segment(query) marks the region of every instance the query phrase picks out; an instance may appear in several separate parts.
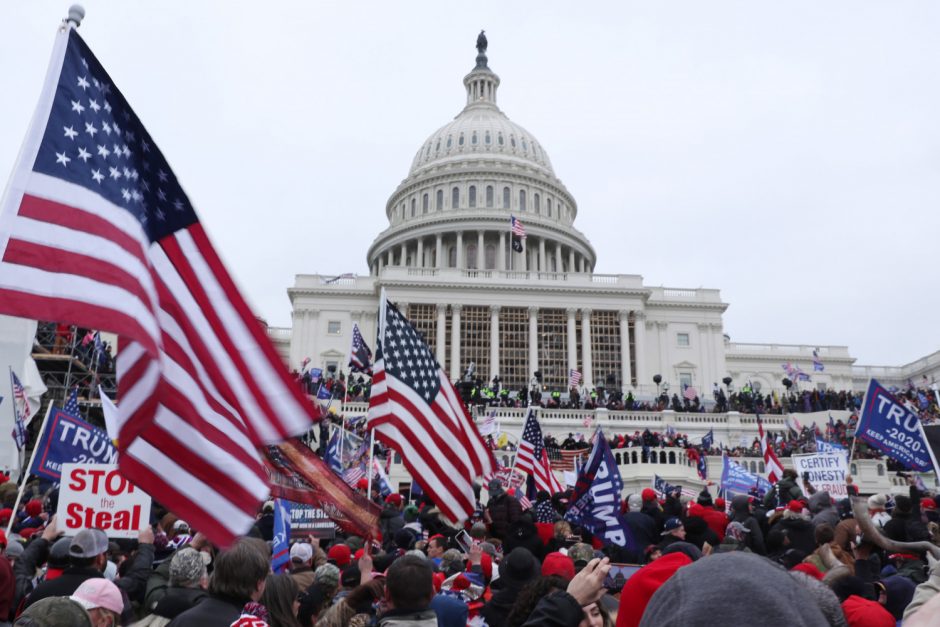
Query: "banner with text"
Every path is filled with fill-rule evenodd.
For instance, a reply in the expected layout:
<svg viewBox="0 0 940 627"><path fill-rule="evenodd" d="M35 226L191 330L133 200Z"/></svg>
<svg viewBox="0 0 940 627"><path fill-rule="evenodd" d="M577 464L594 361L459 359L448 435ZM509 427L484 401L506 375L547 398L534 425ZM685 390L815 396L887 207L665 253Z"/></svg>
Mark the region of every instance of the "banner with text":
<svg viewBox="0 0 940 627"><path fill-rule="evenodd" d="M118 454L107 433L76 417L71 415L60 409L52 409L44 432L39 437L30 474L58 482L62 471L62 465L68 463L83 463L116 464Z"/></svg>
<svg viewBox="0 0 940 627"><path fill-rule="evenodd" d="M311 505L301 503L287 502L290 507L290 529L292 538L304 538L311 536L317 538L334 539L336 534L336 526L324 510Z"/></svg>
<svg viewBox="0 0 940 627"><path fill-rule="evenodd" d="M798 473L799 477L807 479L817 491L828 491L831 497L838 499L849 497L845 478L848 473L848 461L845 452L791 455L794 470Z"/></svg>
<svg viewBox="0 0 940 627"><path fill-rule="evenodd" d="M762 496L771 490L772 486L768 480L756 474L750 472L742 466L730 459L726 454L723 458L723 469L720 486L726 492L733 494L749 494L752 490L756 490L758 495Z"/></svg>
<svg viewBox="0 0 940 627"><path fill-rule="evenodd" d="M150 523L151 498L121 475L116 465L88 463L79 464L65 463L61 467L62 479L59 493L57 513L58 528L68 536L73 536L81 529L101 528L110 538L137 538L139 530Z"/></svg>
<svg viewBox="0 0 940 627"><path fill-rule="evenodd" d="M869 384L861 414L856 430L857 437L896 460L909 469L923 472L927 472L933 469L927 444L919 416L904 405L874 379Z"/></svg>

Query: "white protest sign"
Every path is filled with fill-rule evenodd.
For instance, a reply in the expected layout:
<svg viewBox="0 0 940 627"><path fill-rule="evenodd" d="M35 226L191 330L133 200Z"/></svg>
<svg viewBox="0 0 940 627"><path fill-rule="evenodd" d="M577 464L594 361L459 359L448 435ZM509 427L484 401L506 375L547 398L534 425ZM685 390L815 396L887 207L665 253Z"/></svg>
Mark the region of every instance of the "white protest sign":
<svg viewBox="0 0 940 627"><path fill-rule="evenodd" d="M805 476L817 491L828 491L831 497L837 500L848 496L845 478L848 473L848 464L846 455L840 451L836 453L822 453L795 455L791 457L794 469L801 478Z"/></svg>
<svg viewBox="0 0 940 627"><path fill-rule="evenodd" d="M82 529L99 528L111 538L136 538L140 529L149 524L151 504L151 497L123 478L116 465L67 463L62 465L62 475L57 512L58 527L70 537Z"/></svg>

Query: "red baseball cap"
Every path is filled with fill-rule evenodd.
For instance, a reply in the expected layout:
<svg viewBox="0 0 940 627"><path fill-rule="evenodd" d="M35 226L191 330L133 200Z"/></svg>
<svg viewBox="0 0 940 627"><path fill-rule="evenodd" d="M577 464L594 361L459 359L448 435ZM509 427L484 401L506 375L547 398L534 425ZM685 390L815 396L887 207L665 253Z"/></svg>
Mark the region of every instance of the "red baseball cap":
<svg viewBox="0 0 940 627"><path fill-rule="evenodd" d="M641 495L643 501L656 501L656 494L654 490L650 488L646 488L642 490Z"/></svg>
<svg viewBox="0 0 940 627"><path fill-rule="evenodd" d="M558 552L552 552L545 556L541 568L541 574L544 576L556 575L570 581L575 575L575 570L574 563L571 558Z"/></svg>
<svg viewBox="0 0 940 627"><path fill-rule="evenodd" d="M344 568L350 564L352 555L350 547L344 544L337 544L329 548L327 555L328 559L335 562L338 567Z"/></svg>

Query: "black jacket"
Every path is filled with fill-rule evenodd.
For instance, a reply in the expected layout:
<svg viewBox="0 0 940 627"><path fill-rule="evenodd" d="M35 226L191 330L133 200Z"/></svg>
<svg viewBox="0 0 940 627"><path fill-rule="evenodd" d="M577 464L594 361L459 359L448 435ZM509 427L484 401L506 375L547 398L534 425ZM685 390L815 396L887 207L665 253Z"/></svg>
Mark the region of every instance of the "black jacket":
<svg viewBox="0 0 940 627"><path fill-rule="evenodd" d="M811 554L816 550L814 526L812 522L798 518L780 518L770 529L778 529L784 532L789 540L788 548L801 550L807 555Z"/></svg>
<svg viewBox="0 0 940 627"><path fill-rule="evenodd" d="M556 592L541 599L522 627L577 627L584 617L584 612L575 599L566 592Z"/></svg>
<svg viewBox="0 0 940 627"><path fill-rule="evenodd" d="M207 592L201 588L185 588L171 587L166 590L166 594L158 601L152 613L165 618L173 619L205 600L208 596Z"/></svg>
<svg viewBox="0 0 940 627"><path fill-rule="evenodd" d="M190 609L180 614L168 623L168 627L229 627L241 614L247 600L240 600L218 597L209 595Z"/></svg>

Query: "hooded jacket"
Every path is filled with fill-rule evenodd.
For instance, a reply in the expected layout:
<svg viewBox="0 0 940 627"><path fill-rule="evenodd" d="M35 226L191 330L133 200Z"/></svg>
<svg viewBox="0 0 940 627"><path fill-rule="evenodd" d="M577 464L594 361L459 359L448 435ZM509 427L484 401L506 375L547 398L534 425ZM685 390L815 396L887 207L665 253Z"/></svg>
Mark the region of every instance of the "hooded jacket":
<svg viewBox="0 0 940 627"><path fill-rule="evenodd" d="M836 509L832 504L830 495L828 491L821 491L812 495L809 499L809 510L813 515L812 522L814 527L818 527L822 524L828 524L834 528L838 525L840 518Z"/></svg>
<svg viewBox="0 0 940 627"><path fill-rule="evenodd" d="M747 528L748 532L746 536L746 546L750 551L759 555L766 555L766 550L763 535L759 524L755 518L749 513L749 497L745 495L737 495L732 500L731 506L732 510L732 522L739 522Z"/></svg>

